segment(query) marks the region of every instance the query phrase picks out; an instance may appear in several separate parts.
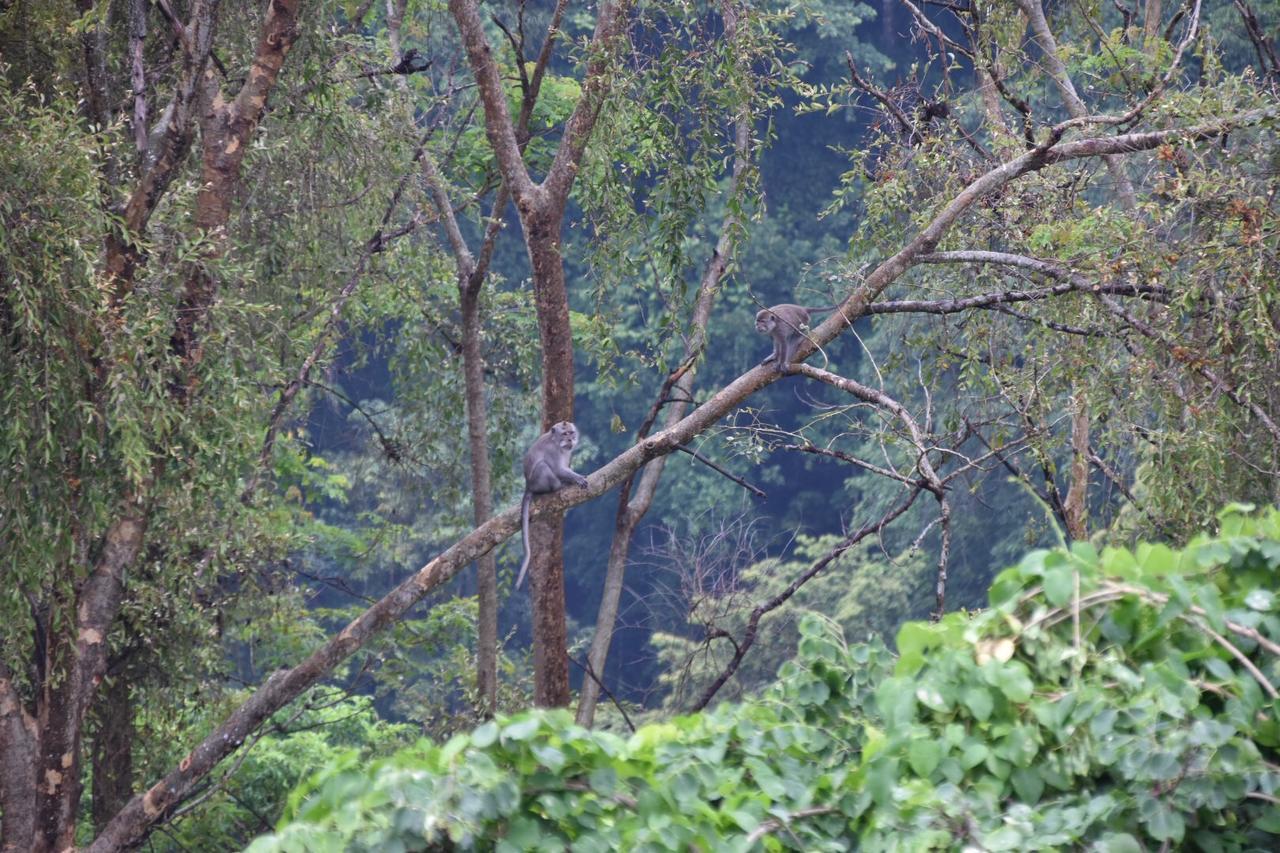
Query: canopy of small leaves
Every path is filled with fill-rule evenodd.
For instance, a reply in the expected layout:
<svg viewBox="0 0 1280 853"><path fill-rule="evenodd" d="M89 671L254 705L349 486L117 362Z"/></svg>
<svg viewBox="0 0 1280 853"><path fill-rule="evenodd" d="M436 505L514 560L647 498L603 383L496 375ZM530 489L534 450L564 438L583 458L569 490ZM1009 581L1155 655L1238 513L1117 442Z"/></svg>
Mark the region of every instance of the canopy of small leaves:
<svg viewBox="0 0 1280 853"><path fill-rule="evenodd" d="M1213 850L1272 849L1280 839L1280 601L1273 592L1280 572L1280 509L1250 515L1251 507L1233 505L1221 514L1216 534L1198 536L1179 551L1164 545L1036 550L997 576L985 611L950 614L937 623L908 622L898 633L896 661L881 644L846 644L837 625L812 614L802 620L796 658L781 668L777 684L759 699L643 727L629 738L580 729L562 712L533 712L493 721L440 746L426 741L366 767L354 757L335 764L293 793L287 822L251 846L251 851L408 850L440 845L505 850L801 849L946 849L963 842L988 850L1062 849L1139 850L1170 844Z"/></svg>

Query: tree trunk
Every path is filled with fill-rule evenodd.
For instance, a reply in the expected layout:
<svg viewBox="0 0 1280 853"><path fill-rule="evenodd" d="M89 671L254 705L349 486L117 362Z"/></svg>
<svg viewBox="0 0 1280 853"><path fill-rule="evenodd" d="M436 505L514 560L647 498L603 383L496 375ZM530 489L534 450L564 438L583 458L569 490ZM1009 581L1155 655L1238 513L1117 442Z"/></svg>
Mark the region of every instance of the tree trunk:
<svg viewBox="0 0 1280 853"><path fill-rule="evenodd" d="M488 521L493 511L490 458L488 454L487 409L485 397L484 366L479 315L479 282L463 281L460 293L463 332L462 342L474 516L477 528ZM497 583L495 554L489 552L477 560L478 614L477 618L476 683L483 714L490 718L496 712L497 692Z"/></svg>
<svg viewBox="0 0 1280 853"><path fill-rule="evenodd" d="M567 200L610 83L608 72L619 51L628 0L600 3L581 95L563 130L563 134L543 184L534 184L523 159L519 128L510 115L502 73L495 61L475 0L449 0L449 8L457 24L484 109L486 136L495 155L505 187L515 201L531 266L543 361L542 429L562 420L572 420L574 386L572 341L560 235ZM530 528L535 670L535 703L546 706L564 706L569 702L562 554L563 519L561 512L544 512ZM537 69L545 68L556 27L553 22ZM557 5L554 22L564 6Z"/></svg>
<svg viewBox="0 0 1280 853"><path fill-rule="evenodd" d="M533 272L535 300L543 358L542 395L543 407L542 431L548 430L553 423L573 420L574 388L574 370L567 290L560 248L561 215L558 210L551 215L541 212L526 219L525 236ZM534 703L546 707L566 707L570 701L564 592L563 541L563 512L541 514L530 526L532 605L533 609Z"/></svg>

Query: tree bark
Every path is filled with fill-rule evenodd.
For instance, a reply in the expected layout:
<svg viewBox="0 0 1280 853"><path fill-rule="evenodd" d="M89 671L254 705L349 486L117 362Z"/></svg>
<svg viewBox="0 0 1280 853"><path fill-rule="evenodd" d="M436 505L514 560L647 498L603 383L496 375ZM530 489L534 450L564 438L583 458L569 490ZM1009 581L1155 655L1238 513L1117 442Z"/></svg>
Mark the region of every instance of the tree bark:
<svg viewBox="0 0 1280 853"><path fill-rule="evenodd" d="M488 452L487 409L485 397L484 364L479 313L479 294L477 289L464 288L461 301L465 395L466 401L474 515L477 528L488 521L493 512L491 464ZM478 605L477 628L477 688L484 716L493 717L497 707L497 654L498 638L497 615L498 603L496 561L495 555L491 552L476 560Z"/></svg>
<svg viewBox="0 0 1280 853"><path fill-rule="evenodd" d="M1071 478L1063 506L1068 535L1076 542L1088 539L1088 512L1087 497L1088 477L1090 469L1089 456L1090 415L1086 392L1077 386L1071 405L1072 439L1072 455Z"/></svg>
<svg viewBox="0 0 1280 853"><path fill-rule="evenodd" d="M0 660L0 812L3 818L0 822L0 849L6 853L18 853L29 849L36 834L36 748L38 741L38 731L35 720L24 707L9 671Z"/></svg>

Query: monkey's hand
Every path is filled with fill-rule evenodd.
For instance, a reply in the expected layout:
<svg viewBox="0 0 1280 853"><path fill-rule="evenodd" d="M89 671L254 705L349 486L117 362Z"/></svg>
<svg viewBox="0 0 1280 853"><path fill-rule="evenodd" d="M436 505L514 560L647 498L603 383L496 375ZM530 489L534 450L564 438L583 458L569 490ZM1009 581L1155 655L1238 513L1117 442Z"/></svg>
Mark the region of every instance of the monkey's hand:
<svg viewBox="0 0 1280 853"><path fill-rule="evenodd" d="M575 482L579 487L584 489L588 488L588 482L585 476L579 475L575 473Z"/></svg>

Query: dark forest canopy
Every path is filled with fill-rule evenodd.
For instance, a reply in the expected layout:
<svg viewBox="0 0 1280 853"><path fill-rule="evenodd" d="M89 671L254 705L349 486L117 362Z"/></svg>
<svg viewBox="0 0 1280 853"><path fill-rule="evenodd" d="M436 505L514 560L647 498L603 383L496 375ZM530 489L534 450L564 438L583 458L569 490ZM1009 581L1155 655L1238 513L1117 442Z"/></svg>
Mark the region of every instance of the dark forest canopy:
<svg viewBox="0 0 1280 853"><path fill-rule="evenodd" d="M275 824L291 786L350 745L378 757L422 733L441 739L531 704L574 707L578 724L608 731L762 693L801 645L800 616L817 613L857 640L985 604L993 572L1035 545L1184 542L1229 502L1280 503L1280 304L1277 224L1280 6L1273 2L915 4L552 2L13 0L0 4L0 358L0 542L0 847L13 850L238 847ZM532 589L513 592L521 453L559 420L574 420L583 439L573 461L590 483L534 501ZM757 310L780 303L836 307L800 328L802 364L758 366L772 346L752 325Z"/></svg>

